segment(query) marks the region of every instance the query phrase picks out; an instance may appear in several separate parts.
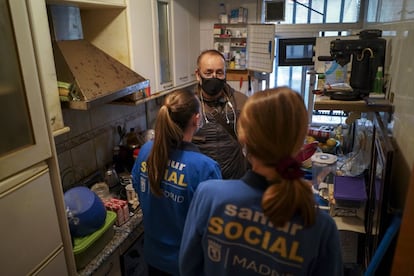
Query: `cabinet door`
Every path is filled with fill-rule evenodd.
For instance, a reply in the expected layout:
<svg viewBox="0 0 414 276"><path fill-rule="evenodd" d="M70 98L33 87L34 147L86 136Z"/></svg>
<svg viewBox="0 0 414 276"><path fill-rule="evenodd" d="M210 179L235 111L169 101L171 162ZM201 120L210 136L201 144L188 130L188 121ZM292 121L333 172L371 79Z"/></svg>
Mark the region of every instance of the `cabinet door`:
<svg viewBox="0 0 414 276"><path fill-rule="evenodd" d="M172 42L173 40L174 62L174 81L175 87L185 83L189 81L189 73L188 69L189 51L190 43L189 38L190 28L188 12L185 5L189 1L185 0L172 0L172 9L173 27L172 31L173 37Z"/></svg>
<svg viewBox="0 0 414 276"><path fill-rule="evenodd" d="M150 80L151 89L154 93L157 89L156 85L157 81L156 72L156 64L157 60L155 56L156 54L155 46L156 42L155 21L154 17L155 15L155 7L153 10L154 1L129 1L128 8L129 16L129 24L132 54L131 53L132 59L131 63L133 69Z"/></svg>
<svg viewBox="0 0 414 276"><path fill-rule="evenodd" d="M63 248L57 214L54 200L49 171L46 164L41 164L27 169L21 173L8 178L9 179L0 182L0 188L7 187L13 187L6 190L0 190L0 217L2 220L2 227L0 227L0 237L2 237L0 250L1 270L2 275L27 275L49 262L50 258L52 257ZM66 271L66 262L59 262L58 264L61 271Z"/></svg>
<svg viewBox="0 0 414 276"><path fill-rule="evenodd" d="M196 80L195 72L197 64L197 59L200 53L200 28L199 5L199 1L187 0L187 5L189 13L189 23L190 27L189 34L189 57L188 61L189 81L191 82Z"/></svg>
<svg viewBox="0 0 414 276"><path fill-rule="evenodd" d="M57 252L56 256L48 262L45 266L41 268L37 275L38 276L46 276L55 275L64 276L69 275L67 271L63 269L66 265L65 255L64 257L63 249L61 249L61 250Z"/></svg>
<svg viewBox="0 0 414 276"><path fill-rule="evenodd" d="M33 40L35 48L34 48L36 56L36 61L39 72L39 78L45 101L45 107L48 112L49 118L49 123L54 133L54 134L61 133L68 131L68 127L64 129L63 117L57 84L57 79L50 34L47 13L46 4L44 0L32 0L26 2L29 9L29 16L31 29L33 33Z"/></svg>
<svg viewBox="0 0 414 276"><path fill-rule="evenodd" d="M172 22L173 28L172 32L173 36L172 41L173 41L174 63L174 82L175 86L179 86L195 80L195 73L196 59L199 53L199 35L200 31L199 27L198 6L198 2L191 0L172 0L172 16L173 20Z"/></svg>
<svg viewBox="0 0 414 276"><path fill-rule="evenodd" d="M171 26L170 19L170 0L144 1L129 1L128 7L131 44L132 54L132 68L150 80L151 92L155 93L173 88L172 61L172 53L170 31Z"/></svg>
<svg viewBox="0 0 414 276"><path fill-rule="evenodd" d="M51 156L51 151L46 118L41 93L39 79L33 47L32 38L27 12L26 1L22 0L0 0L0 34L2 41L0 48L0 54L2 61L0 65L0 106L1 114L0 125L1 131L0 156L0 180L20 171Z"/></svg>
<svg viewBox="0 0 414 276"><path fill-rule="evenodd" d="M275 24L248 24L247 53L248 59L247 69L254 71L271 73L273 70L273 66L275 46Z"/></svg>
<svg viewBox="0 0 414 276"><path fill-rule="evenodd" d="M171 0L157 0L155 3L155 19L156 41L155 45L156 51L156 64L157 90L160 91L171 89L173 86L173 73L172 60L173 54L171 42Z"/></svg>
<svg viewBox="0 0 414 276"><path fill-rule="evenodd" d="M94 274L94 276L104 276L108 275L115 276L121 276L121 267L119 251L117 249L99 268Z"/></svg>

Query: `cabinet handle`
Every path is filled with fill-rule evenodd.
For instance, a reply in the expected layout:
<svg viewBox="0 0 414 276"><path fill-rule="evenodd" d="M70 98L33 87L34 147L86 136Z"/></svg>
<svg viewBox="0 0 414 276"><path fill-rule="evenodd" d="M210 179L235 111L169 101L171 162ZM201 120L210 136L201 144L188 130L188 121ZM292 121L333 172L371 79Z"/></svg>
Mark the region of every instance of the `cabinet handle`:
<svg viewBox="0 0 414 276"><path fill-rule="evenodd" d="M171 84L163 86L164 89L167 89L173 87L173 86L174 85Z"/></svg>
<svg viewBox="0 0 414 276"><path fill-rule="evenodd" d="M179 80L184 81L182 80L187 80L188 78L188 76L182 76L184 77L180 77Z"/></svg>

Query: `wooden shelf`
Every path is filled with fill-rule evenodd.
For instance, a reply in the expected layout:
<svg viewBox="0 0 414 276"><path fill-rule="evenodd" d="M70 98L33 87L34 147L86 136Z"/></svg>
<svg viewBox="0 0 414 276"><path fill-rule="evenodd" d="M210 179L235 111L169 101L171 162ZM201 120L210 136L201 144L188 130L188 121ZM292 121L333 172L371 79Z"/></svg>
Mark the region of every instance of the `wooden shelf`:
<svg viewBox="0 0 414 276"><path fill-rule="evenodd" d="M342 110L348 112L388 112L393 113L393 106L389 101L387 104L369 105L363 100L353 101L349 101L331 100L330 97L317 95L314 102L314 110Z"/></svg>
<svg viewBox="0 0 414 276"><path fill-rule="evenodd" d="M248 79L249 71L246 69L227 69L226 76L226 80L229 81L238 81L241 79L242 79L247 81Z"/></svg>

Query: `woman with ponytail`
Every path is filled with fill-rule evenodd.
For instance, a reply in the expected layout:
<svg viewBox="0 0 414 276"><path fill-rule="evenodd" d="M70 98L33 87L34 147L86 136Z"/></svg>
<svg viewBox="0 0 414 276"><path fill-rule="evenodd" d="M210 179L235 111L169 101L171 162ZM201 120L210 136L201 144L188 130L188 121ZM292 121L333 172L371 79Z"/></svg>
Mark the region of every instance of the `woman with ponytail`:
<svg viewBox="0 0 414 276"><path fill-rule="evenodd" d="M335 223L328 213L317 208L310 182L304 179L300 163L297 158L308 130L308 114L300 95L286 86L257 92L248 99L242 110L238 124L238 138L251 165L251 169L239 180L209 180L200 184L195 194L188 213L183 235L180 252L180 272L183 276L200 275L343 275L342 257L338 231Z"/></svg>
<svg viewBox="0 0 414 276"><path fill-rule="evenodd" d="M177 90L168 95L156 118L154 140L148 142L142 146L132 171L133 185L137 192L143 213L144 229L144 256L149 266L149 275L179 275L178 268L178 254L186 215L195 190L200 182L209 179L221 178L220 168L217 162L199 152L198 148L191 142L193 134L198 128L200 124L200 102L194 93L184 90Z"/></svg>

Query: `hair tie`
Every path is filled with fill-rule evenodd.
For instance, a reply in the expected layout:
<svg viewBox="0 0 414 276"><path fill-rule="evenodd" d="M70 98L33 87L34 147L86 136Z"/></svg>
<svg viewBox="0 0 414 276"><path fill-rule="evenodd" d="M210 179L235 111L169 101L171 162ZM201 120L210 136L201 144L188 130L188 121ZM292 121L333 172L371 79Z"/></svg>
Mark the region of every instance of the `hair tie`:
<svg viewBox="0 0 414 276"><path fill-rule="evenodd" d="M305 175L301 168L301 163L299 162L295 159L289 156L290 157L281 158L275 167L276 170L280 175L283 179L293 180L296 179L301 178Z"/></svg>

